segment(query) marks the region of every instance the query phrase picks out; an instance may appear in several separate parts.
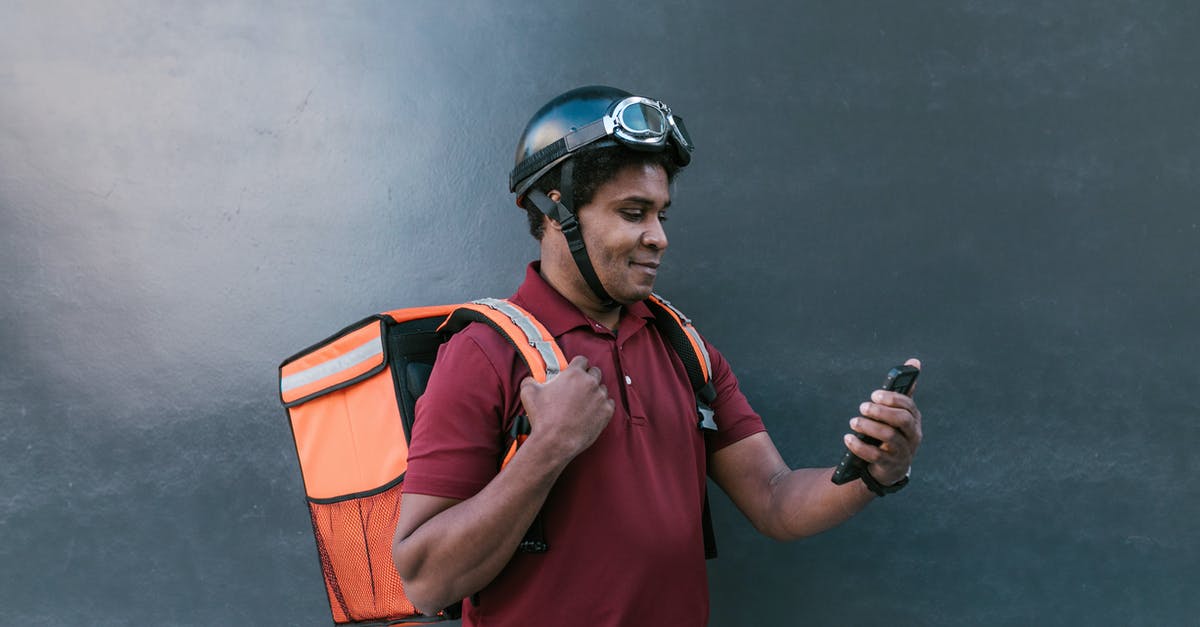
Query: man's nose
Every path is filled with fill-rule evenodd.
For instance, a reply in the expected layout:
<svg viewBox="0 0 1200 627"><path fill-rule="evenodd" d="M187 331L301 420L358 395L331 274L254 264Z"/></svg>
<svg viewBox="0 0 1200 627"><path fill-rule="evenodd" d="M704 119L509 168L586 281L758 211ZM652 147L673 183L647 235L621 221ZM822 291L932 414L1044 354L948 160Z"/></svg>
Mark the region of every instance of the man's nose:
<svg viewBox="0 0 1200 627"><path fill-rule="evenodd" d="M650 248L662 250L667 248L669 244L667 236L662 222L655 218L652 223L642 235L642 244Z"/></svg>

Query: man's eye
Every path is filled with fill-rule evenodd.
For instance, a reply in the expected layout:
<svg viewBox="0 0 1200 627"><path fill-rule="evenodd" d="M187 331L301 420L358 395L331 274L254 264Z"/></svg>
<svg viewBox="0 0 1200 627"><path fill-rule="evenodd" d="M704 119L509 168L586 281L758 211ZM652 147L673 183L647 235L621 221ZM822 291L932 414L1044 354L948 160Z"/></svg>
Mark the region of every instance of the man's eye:
<svg viewBox="0 0 1200 627"><path fill-rule="evenodd" d="M661 222L665 222L668 220L668 216L666 212L660 212L658 215L658 220Z"/></svg>
<svg viewBox="0 0 1200 627"><path fill-rule="evenodd" d="M639 222L643 217L643 212L640 210L623 210L622 214L626 220L633 222Z"/></svg>

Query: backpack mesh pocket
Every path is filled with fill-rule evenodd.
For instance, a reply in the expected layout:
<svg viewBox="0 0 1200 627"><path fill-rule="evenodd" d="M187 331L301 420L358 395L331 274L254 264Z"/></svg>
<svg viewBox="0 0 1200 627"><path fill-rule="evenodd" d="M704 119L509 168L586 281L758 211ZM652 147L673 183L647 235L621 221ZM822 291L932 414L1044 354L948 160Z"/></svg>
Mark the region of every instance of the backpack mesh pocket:
<svg viewBox="0 0 1200 627"><path fill-rule="evenodd" d="M400 512L402 479L398 479L380 492L339 500L308 500L321 565L335 622L344 623L382 617L400 617L413 615L415 609L404 594L402 584L391 559L391 542Z"/></svg>

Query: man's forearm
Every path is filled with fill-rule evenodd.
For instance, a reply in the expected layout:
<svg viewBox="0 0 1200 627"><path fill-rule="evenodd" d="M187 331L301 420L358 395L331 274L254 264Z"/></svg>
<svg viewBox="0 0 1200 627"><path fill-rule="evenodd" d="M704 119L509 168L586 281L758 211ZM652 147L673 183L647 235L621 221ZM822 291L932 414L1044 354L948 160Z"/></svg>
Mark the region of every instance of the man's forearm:
<svg viewBox="0 0 1200 627"><path fill-rule="evenodd" d="M449 605L478 591L490 583L509 561L566 463L539 449L537 441L532 438L522 447L503 471L477 494L446 509L423 523L405 537L398 538L393 553L409 599L424 613L434 613Z"/></svg>
<svg viewBox="0 0 1200 627"><path fill-rule="evenodd" d="M772 479L769 515L762 531L770 537L780 540L791 540L814 535L831 528L847 520L860 511L876 497L861 481L854 481L844 485L836 485L831 482L832 468L803 468L782 473Z"/></svg>
<svg viewBox="0 0 1200 627"><path fill-rule="evenodd" d="M843 522L865 507L875 497L859 480L841 486L831 483L833 468L806 468L791 470L784 461L768 435L762 432L745 438L718 451L711 458L709 470L713 477L760 532L776 540L791 540L816 534Z"/></svg>

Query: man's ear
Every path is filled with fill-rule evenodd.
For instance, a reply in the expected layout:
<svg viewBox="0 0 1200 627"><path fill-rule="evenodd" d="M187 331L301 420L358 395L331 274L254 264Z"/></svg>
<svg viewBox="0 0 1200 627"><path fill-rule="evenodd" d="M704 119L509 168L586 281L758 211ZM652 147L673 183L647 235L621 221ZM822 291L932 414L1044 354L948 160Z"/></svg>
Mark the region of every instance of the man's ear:
<svg viewBox="0 0 1200 627"><path fill-rule="evenodd" d="M561 197L559 190L552 190L546 195L550 200L556 203L560 201ZM549 227L557 231L561 231L561 224L548 216L545 216Z"/></svg>

